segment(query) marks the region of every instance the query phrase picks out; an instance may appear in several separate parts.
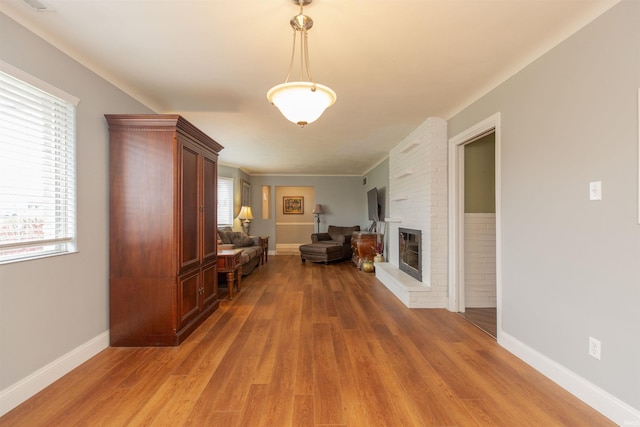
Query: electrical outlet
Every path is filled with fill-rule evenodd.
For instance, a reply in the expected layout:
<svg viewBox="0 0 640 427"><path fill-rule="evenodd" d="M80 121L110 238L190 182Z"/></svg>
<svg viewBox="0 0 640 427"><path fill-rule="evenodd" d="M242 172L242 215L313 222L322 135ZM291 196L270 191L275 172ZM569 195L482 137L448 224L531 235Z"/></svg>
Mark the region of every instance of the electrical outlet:
<svg viewBox="0 0 640 427"><path fill-rule="evenodd" d="M602 182L600 181L596 181L594 182L590 182L589 185L589 190L590 200L602 200Z"/></svg>
<svg viewBox="0 0 640 427"><path fill-rule="evenodd" d="M599 360L601 359L601 342L593 337L589 337L589 349L588 353L593 357Z"/></svg>

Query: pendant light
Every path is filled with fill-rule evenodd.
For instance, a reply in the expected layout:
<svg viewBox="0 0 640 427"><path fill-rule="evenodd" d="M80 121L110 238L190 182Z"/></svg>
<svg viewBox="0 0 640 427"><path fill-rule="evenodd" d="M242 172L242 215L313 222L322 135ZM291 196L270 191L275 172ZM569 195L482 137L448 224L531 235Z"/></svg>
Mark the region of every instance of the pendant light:
<svg viewBox="0 0 640 427"><path fill-rule="evenodd" d="M301 5L299 14L291 18L290 24L293 29L293 45L289 70L284 83L272 87L267 94L267 99L280 110L283 115L290 121L302 127L317 120L327 108L334 104L336 100L336 93L327 86L313 82L309 65L307 37L307 32L313 25L313 19L303 14L303 5L311 3L312 0L291 0L295 3ZM300 41L300 81L289 82L294 62L296 50L296 42L299 35ZM305 72L307 80L303 80Z"/></svg>

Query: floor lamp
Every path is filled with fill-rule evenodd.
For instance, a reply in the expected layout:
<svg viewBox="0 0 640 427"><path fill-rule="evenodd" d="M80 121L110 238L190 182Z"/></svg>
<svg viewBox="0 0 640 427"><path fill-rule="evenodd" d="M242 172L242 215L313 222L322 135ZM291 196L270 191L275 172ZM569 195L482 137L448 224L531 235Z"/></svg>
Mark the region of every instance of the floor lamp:
<svg viewBox="0 0 640 427"><path fill-rule="evenodd" d="M318 204L316 204L312 212L316 216L317 228L317 233L319 233L320 219L320 215L325 213L324 212L322 205Z"/></svg>

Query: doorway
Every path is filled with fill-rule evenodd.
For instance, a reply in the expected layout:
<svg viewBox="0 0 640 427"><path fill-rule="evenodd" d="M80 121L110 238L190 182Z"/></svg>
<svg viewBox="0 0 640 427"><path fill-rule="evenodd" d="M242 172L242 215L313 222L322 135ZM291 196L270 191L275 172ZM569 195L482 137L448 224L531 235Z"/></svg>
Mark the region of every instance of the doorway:
<svg viewBox="0 0 640 427"><path fill-rule="evenodd" d="M449 193L450 247L449 257L450 265L450 281L449 286L450 310L458 313L498 340L501 329L501 317L500 231L500 115L497 114L472 127L449 140L449 158L450 170Z"/></svg>

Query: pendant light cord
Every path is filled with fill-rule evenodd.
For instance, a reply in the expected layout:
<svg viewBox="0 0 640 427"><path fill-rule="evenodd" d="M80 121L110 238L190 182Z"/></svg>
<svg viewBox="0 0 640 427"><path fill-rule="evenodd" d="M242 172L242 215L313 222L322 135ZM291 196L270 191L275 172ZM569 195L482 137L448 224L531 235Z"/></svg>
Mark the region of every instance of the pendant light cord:
<svg viewBox="0 0 640 427"><path fill-rule="evenodd" d="M293 27L293 39L290 63L287 75L285 79L286 84L289 80L293 67L295 56L297 36L298 31L301 33L300 50L300 80L304 81L304 72L306 71L308 81L313 83L309 62L308 45L308 35L307 30L304 26L301 30L297 30ZM299 15L304 16L303 9L304 0L299 0L300 8Z"/></svg>

